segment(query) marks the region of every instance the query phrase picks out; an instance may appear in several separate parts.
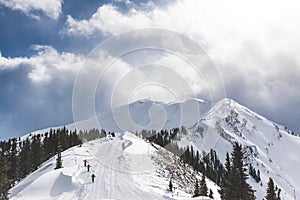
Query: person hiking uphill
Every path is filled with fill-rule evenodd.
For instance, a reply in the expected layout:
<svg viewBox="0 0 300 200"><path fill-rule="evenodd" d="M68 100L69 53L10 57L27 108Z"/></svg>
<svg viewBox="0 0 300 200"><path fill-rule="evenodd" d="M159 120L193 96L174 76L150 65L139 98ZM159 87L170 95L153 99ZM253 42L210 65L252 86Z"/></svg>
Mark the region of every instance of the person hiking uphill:
<svg viewBox="0 0 300 200"><path fill-rule="evenodd" d="M93 183L95 178L96 177L94 173L91 175L92 181Z"/></svg>
<svg viewBox="0 0 300 200"><path fill-rule="evenodd" d="M87 162L86 158L84 161L83 159L84 165L85 168L86 166Z"/></svg>
<svg viewBox="0 0 300 200"><path fill-rule="evenodd" d="M88 164L87 166L87 170L89 173L91 165Z"/></svg>

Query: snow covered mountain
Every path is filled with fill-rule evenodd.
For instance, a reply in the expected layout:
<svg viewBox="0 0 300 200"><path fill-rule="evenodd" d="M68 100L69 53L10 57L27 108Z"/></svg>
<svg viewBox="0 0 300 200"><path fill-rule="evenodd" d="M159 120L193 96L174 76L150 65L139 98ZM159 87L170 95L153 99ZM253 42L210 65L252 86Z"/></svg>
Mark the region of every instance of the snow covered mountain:
<svg viewBox="0 0 300 200"><path fill-rule="evenodd" d="M297 169L300 165L300 161L297 154L300 150L300 138L291 134L291 131L285 127L272 122L258 114L230 99L224 99L213 106L211 110L192 127L188 129L188 133L185 137L185 144L188 141L196 148L207 151L212 147L221 158L225 162L225 152L232 152L232 144L236 141L241 144L247 153L247 162L251 164L261 172L262 185L256 182L250 176L250 183L256 191L255 195L258 199L262 199L265 195L268 177L272 177L276 185L282 189L282 199L294 199L294 196L300 196L300 174ZM201 126L204 131L197 131Z"/></svg>
<svg viewBox="0 0 300 200"><path fill-rule="evenodd" d="M126 199L136 196L141 193L145 194L141 199L166 199L171 198L171 194L166 192L166 188L168 180L167 176L161 176L160 167L153 161L160 157L157 154L158 150L144 141L125 131L139 131L143 129L153 130L168 129L184 126L186 130L178 142L179 146L193 145L194 149L208 151L213 148L224 163L225 154L232 151L232 144L236 141L242 144L247 154L247 162L260 171L262 183L256 183L251 176L248 181L256 191L255 194L258 200L264 198L268 178L272 177L276 185L282 189L281 195L282 199L294 199L294 195L300 197L300 174L297 169L300 164L297 154L300 150L300 137L292 135L290 130L285 127L272 122L260 115L230 99L224 99L215 104L197 99L190 99L183 102L169 103L156 102L148 99L144 99L97 115L97 117L65 126L69 129L88 129L100 126L106 130L120 133L113 141L100 140L86 143L80 148L73 148L64 152L65 169L53 171L53 159L43 164L41 168L26 178L11 190L12 199L26 199L31 193L32 188L40 188L44 191L36 195L45 195L42 199L79 199L86 199L90 198L88 193L92 191L97 195L97 191L106 191L101 198L111 198L120 199L117 195L128 189L132 191ZM101 176L100 181L95 184L89 184L89 175L84 173L84 168L73 164L75 155L80 163L85 156L90 159L96 173ZM149 168L150 172L140 176L136 173L130 173L139 171L141 167ZM117 170L113 173L102 164L107 162ZM216 194L217 188L214 184L208 183ZM52 181L51 186L45 186L50 176ZM66 185L69 183L67 188L59 190L60 185ZM183 191L179 191L179 196L188 195ZM45 129L34 133L42 133L49 130ZM161 157L160 163L169 159ZM135 152L142 152L139 157ZM129 187L124 186L129 183ZM123 169L118 171L119 167Z"/></svg>
<svg viewBox="0 0 300 200"><path fill-rule="evenodd" d="M169 179L169 175L162 176L163 169L160 164L169 165L174 165L174 160L168 161L172 155L164 149L146 142L140 138L128 132L118 134L113 138L104 138L85 143L80 147L73 147L63 152L62 156L63 164L63 168L57 170L53 170L55 166L55 158L50 159L41 165L40 168L25 178L10 190L10 196L12 200L30 200L35 199L39 200L60 199L76 199L80 200L103 199L186 199L192 196L177 188L174 194L167 190ZM220 198L217 193L218 188L212 181L207 180L208 188L212 189L215 194L216 198ZM188 169L186 177L191 183L190 187L193 187L193 174L191 169ZM91 166L90 172L82 165L85 158ZM94 173L96 177L94 184L90 176ZM177 167L183 171L183 166ZM173 180L174 187L177 180ZM206 196L202 199L209 199Z"/></svg>

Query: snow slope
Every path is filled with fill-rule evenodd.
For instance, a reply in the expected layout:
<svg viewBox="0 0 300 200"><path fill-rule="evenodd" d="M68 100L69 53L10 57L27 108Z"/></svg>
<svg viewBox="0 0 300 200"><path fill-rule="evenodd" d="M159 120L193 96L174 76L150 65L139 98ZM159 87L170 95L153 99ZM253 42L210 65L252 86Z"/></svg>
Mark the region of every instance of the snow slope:
<svg viewBox="0 0 300 200"><path fill-rule="evenodd" d="M262 199L265 195L268 178L272 177L274 181L282 190L281 195L283 199L294 199L294 190L296 193L296 197L300 197L300 174L298 168L300 165L300 159L296 152L300 152L300 137L291 135L288 129L271 121L230 99L224 99L213 106L211 110L192 127L189 127L188 134L184 136L181 142L185 144L189 142L197 149L207 151L212 147L225 163L226 152L232 152L232 145L235 141L243 145L244 150L247 154L247 162L252 164L254 168L260 171L262 183L256 183L252 177L248 180L256 191L255 195L258 199ZM200 133L195 130L202 126L204 131Z"/></svg>
<svg viewBox="0 0 300 200"><path fill-rule="evenodd" d="M95 116L85 120L65 125L66 128L70 130L83 130L95 128L101 129L102 128L107 131L120 132L128 131L135 132L143 129L152 130L171 129L183 125L188 127L195 123L200 118L206 114L211 109L211 103L200 99L191 99L181 102L170 103L156 102L149 99L142 99L128 105L124 105L102 113L99 113ZM42 134L49 131L50 127L45 129L39 130L24 135L21 139L24 139L31 134ZM62 126L58 126L56 127L52 127L52 129L62 128Z"/></svg>
<svg viewBox="0 0 300 200"><path fill-rule="evenodd" d="M187 132L178 142L180 146L193 145L195 149L208 151L212 148L217 151L220 158L224 161L226 152L232 152L232 144L236 141L242 144L247 154L247 162L252 164L255 168L260 170L262 182L257 184L251 177L249 181L256 191L255 195L261 200L264 196L268 178L271 176L276 184L282 189L281 196L285 199L294 199L294 190L298 198L300 195L300 174L297 169L300 164L297 153L300 152L300 138L296 136L291 135L288 129L271 121L230 99L224 99L213 105L211 103L196 99L190 99L183 102L169 103L156 102L148 99L144 99L135 102L131 104L122 106L110 111L98 114L97 117L65 126L69 129L86 129L97 127L100 123L100 128L116 132L129 131L133 132L144 129L171 129L177 127L184 126L187 128ZM34 132L42 134L45 130Z"/></svg>
<svg viewBox="0 0 300 200"><path fill-rule="evenodd" d="M135 131L144 129L151 130L171 129L175 127L180 127L181 125L188 126L192 125L196 121L209 111L211 104L202 100L195 99L191 99L181 102L171 103L167 103L157 102L147 99L143 99L130 104L119 107L110 111L98 114L98 120L100 127L105 129L105 130L118 132L121 131L130 131L135 132ZM82 124L83 127L86 126Z"/></svg>
<svg viewBox="0 0 300 200"><path fill-rule="evenodd" d="M162 169L157 163L155 163L153 157L157 156L157 151L166 151L155 146L153 146L143 140L128 132L117 134L115 138L104 138L85 143L80 147L74 147L67 150L62 153L63 169L54 170L55 164L55 157L42 164L39 169L29 175L10 190L10 198L13 200L30 200L35 199L39 200L58 199L77 199L79 200L102 199L183 199L190 198L190 195L177 188L176 195L166 190L169 182L168 177L159 176L158 171ZM85 158L91 166L91 171L87 173L87 169L82 165ZM218 188L212 182L208 180L208 184L216 193ZM93 172L96 176L95 182L91 183L91 175Z"/></svg>

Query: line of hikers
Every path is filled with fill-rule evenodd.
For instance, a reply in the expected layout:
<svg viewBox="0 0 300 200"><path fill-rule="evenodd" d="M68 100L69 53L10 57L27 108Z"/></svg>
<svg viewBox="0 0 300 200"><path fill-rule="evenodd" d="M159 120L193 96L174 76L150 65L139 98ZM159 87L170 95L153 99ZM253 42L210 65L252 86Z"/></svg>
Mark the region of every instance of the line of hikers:
<svg viewBox="0 0 300 200"><path fill-rule="evenodd" d="M88 172L90 172L91 165L86 163L88 163L88 161L86 160L87 159L83 160L84 164L84 167L86 167ZM92 172L91 179L92 177L92 182L94 182L96 175L93 173Z"/></svg>

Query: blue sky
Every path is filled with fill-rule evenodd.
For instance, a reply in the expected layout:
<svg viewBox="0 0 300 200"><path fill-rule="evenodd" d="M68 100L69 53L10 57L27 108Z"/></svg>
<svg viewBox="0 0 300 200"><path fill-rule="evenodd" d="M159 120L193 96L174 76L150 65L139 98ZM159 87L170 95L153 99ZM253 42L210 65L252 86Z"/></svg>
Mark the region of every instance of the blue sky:
<svg viewBox="0 0 300 200"><path fill-rule="evenodd" d="M120 0L108 1L84 0L50 0L45 3L39 3L29 0L21 2L14 0L0 0L0 133L0 137L5 138L23 135L28 132L43 128L70 123L73 119L72 108L72 93L76 74L90 51L107 38L133 29L153 27L173 30L192 39L204 48L215 64L223 78L227 96L235 100L274 121L284 125L299 133L300 106L300 59L298 55L300 48L300 17L297 10L297 1L283 2L266 1L262 3L258 1L249 2L242 4L231 0L225 3L214 1L192 1L188 0L170 1L124 1ZM105 110L108 103L103 102L100 111ZM170 63L175 63L175 59L169 58Z"/></svg>

